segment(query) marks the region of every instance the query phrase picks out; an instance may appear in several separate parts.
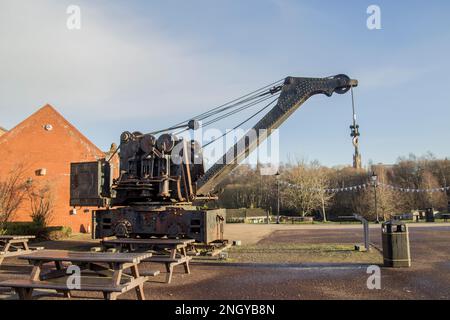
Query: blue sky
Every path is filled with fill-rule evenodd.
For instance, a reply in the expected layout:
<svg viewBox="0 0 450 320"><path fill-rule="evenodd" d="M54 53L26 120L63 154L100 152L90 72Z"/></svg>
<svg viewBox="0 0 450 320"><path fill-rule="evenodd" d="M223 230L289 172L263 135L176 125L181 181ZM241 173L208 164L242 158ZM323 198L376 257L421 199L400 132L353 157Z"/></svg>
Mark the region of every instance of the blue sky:
<svg viewBox="0 0 450 320"><path fill-rule="evenodd" d="M105 1L57 0L47 1L1 0L0 5L0 125L9 129L46 103L50 103L101 148L108 149L111 142L117 141L123 130L148 132L165 127L289 75L319 77L345 73L361 82L355 92L358 120L361 127L361 150L364 164L369 161L391 163L399 157L410 153L423 154L429 151L440 157L449 157L448 138L450 134L450 62L448 58L450 46L450 3L446 1L308 1L270 0L248 1ZM326 165L351 164L353 150L350 137L351 110L350 95L329 97L317 96L311 99L282 126L280 134L282 160L297 158L316 159ZM70 31L66 29L66 7L72 3L81 7L82 30ZM381 7L382 30L368 30L366 26L367 8L371 3ZM229 128L240 119L233 119L222 126Z"/></svg>

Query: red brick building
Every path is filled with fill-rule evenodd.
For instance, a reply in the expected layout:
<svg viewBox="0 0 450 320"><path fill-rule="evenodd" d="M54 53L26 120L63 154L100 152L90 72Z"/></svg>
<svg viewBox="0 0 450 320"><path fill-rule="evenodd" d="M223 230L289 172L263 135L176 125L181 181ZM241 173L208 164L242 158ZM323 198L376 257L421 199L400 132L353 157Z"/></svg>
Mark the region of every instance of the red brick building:
<svg viewBox="0 0 450 320"><path fill-rule="evenodd" d="M25 178L37 185L47 184L51 188L54 206L50 225L71 227L74 232L88 232L91 228L91 208L78 208L74 211L69 205L70 189L70 162L94 161L105 157L104 153L91 142L50 105L46 105L12 129L0 135L0 179L10 173L13 168L19 165L23 166ZM30 221L30 203L26 199L13 219L16 221Z"/></svg>

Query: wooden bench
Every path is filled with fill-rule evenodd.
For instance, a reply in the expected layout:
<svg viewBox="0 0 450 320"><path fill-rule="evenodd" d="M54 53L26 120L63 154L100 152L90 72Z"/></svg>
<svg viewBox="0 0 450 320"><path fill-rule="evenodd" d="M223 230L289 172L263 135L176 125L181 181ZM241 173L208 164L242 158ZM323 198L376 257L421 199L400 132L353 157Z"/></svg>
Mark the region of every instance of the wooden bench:
<svg viewBox="0 0 450 320"><path fill-rule="evenodd" d="M187 246L195 242L193 239L139 239L123 238L121 239L111 239L103 240L102 243L105 247L112 246L121 251L128 250L133 251L143 247L148 250L157 248L167 249L170 253L167 255L159 255L155 254L150 258L144 259L143 262L160 263L164 264L166 269L166 283L171 284L174 268L179 265L183 265L186 274L190 274L189 262L193 258L187 255Z"/></svg>
<svg viewBox="0 0 450 320"><path fill-rule="evenodd" d="M183 265L186 274L190 274L190 272L189 261L193 258L189 256L187 256L172 258L169 256L163 256L155 255L150 258L144 260L143 262L162 263L165 265L166 269L166 283L170 284L172 279L172 276L174 271L174 267L179 265Z"/></svg>
<svg viewBox="0 0 450 320"><path fill-rule="evenodd" d="M1 282L1 286L13 288L17 293L21 300L31 300L33 291L35 289L47 289L54 290L58 292L63 292L67 298L71 298L69 291L85 291L102 292L105 300L111 299L111 294L122 294L140 285L143 285L146 280L143 276L142 279L134 280L130 282L118 285L112 286L110 278L101 278L97 277L93 278L81 276L80 280L81 284L79 289L68 290L67 283L67 277L63 277L58 279L63 281L54 281L50 280L46 281L35 281L28 279L9 280Z"/></svg>
<svg viewBox="0 0 450 320"><path fill-rule="evenodd" d="M32 299L32 294L34 289L49 289L64 293L65 297L70 298L70 291L93 291L102 292L104 299L111 300L115 300L117 296L130 290L135 289L139 300L145 300L143 286L148 277L140 275L138 268L138 264L143 260L151 257L151 253L106 253L76 252L60 250L44 250L20 257L20 259L25 259L32 262L34 266L29 279L14 279L0 282L0 287L9 287L14 289L18 294L20 299ZM79 286L73 286L68 284L69 277L72 276L67 269L71 265L75 265L79 267L81 272L79 280ZM42 265L48 263L54 263L55 268L45 274L41 274L41 269ZM128 274L123 271L131 269L131 274ZM63 262L70 262L67 266Z"/></svg>
<svg viewBox="0 0 450 320"><path fill-rule="evenodd" d="M26 254L30 253L37 250L43 250L43 247L29 247L28 241L35 238L35 236L6 235L0 235L0 266L5 258L20 256Z"/></svg>

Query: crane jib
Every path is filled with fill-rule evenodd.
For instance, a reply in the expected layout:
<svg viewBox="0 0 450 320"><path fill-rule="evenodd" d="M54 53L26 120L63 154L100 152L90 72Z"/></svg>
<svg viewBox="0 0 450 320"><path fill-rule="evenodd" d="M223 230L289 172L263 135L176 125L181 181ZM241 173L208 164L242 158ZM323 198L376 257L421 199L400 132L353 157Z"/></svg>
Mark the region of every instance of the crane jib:
<svg viewBox="0 0 450 320"><path fill-rule="evenodd" d="M310 97L317 94L323 94L330 96L334 93L343 94L347 92L353 87L358 86L358 81L350 79L347 75L336 75L336 76L325 78L311 78L287 77L284 82L277 104L251 129L255 134L251 136L245 136L232 147L197 181L197 196L206 195L210 193L215 186L235 168L270 135L273 130L277 128ZM263 135L260 134L261 130L265 132Z"/></svg>

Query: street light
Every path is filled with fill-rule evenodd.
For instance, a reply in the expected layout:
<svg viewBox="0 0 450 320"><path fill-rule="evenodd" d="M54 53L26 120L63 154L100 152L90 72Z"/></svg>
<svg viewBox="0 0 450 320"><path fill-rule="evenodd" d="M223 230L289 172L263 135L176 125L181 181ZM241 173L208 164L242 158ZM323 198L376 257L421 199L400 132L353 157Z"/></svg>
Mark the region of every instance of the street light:
<svg viewBox="0 0 450 320"><path fill-rule="evenodd" d="M379 218L377 207L377 183L378 177L374 171L371 177L372 184L374 189L374 197L375 207L376 219L376 223L378 224L380 223Z"/></svg>
<svg viewBox="0 0 450 320"><path fill-rule="evenodd" d="M277 215L276 224L280 224L280 185L279 180L280 174L278 170L276 174L275 173L277 188Z"/></svg>

